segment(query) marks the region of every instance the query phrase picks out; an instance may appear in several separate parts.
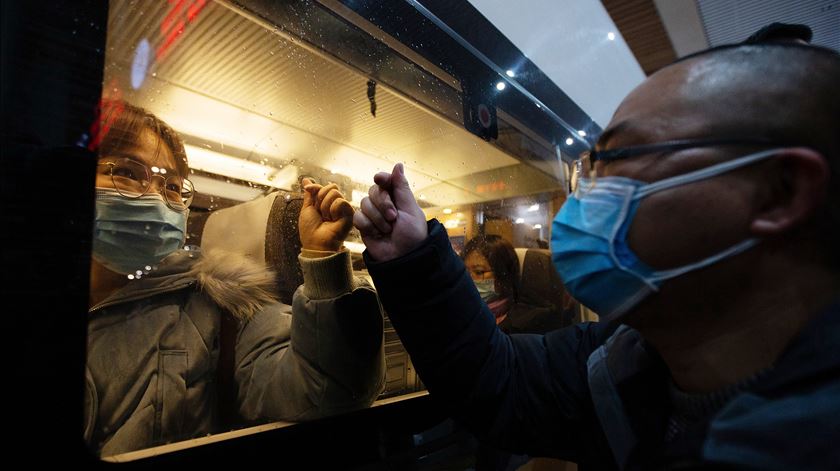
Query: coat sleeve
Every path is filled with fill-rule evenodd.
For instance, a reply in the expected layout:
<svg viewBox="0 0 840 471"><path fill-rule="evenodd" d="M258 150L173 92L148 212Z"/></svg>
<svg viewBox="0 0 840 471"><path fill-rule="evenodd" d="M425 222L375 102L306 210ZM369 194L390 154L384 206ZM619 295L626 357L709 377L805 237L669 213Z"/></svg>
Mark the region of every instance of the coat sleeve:
<svg viewBox="0 0 840 471"><path fill-rule="evenodd" d="M551 331L562 327L563 319L562 314L557 308L552 305L543 306L533 305L517 302L511 309L506 318L499 326L505 333L547 333Z"/></svg>
<svg viewBox="0 0 840 471"><path fill-rule="evenodd" d="M319 259L300 258L304 276L304 284L295 292L291 315L287 305L275 304L268 306L241 328L237 341L235 378L237 383L240 416L248 422L279 420L297 421L312 419L369 406L384 388L383 317L376 293L365 281L353 277L348 252L341 252L335 255Z"/></svg>
<svg viewBox="0 0 840 471"><path fill-rule="evenodd" d="M384 308L407 349L420 376L437 402L486 442L514 452L573 459L593 444L591 438L600 439L588 388L586 361L589 355L607 336L608 327L600 324L581 324L544 335L505 335L496 326L493 316L481 300L460 259L452 250L444 228L435 219L429 222L429 238L419 248L398 259L378 264L365 252L366 264L373 279Z"/></svg>

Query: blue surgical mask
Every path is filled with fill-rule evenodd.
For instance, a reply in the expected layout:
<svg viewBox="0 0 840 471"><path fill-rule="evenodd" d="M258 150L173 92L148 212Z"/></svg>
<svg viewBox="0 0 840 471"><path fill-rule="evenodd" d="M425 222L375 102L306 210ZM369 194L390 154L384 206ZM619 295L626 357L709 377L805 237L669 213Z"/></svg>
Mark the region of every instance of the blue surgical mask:
<svg viewBox="0 0 840 471"><path fill-rule="evenodd" d="M155 264L181 247L185 239L186 223L188 211L181 212L170 209L158 194L145 195L138 198L128 198L111 189L97 189L96 193L95 224L93 242L93 258L110 270L118 273L129 274Z"/></svg>
<svg viewBox="0 0 840 471"><path fill-rule="evenodd" d="M475 284L480 296L485 303L491 302L499 298L498 294L495 291L495 279L488 279L484 280L473 281Z"/></svg>
<svg viewBox="0 0 840 471"><path fill-rule="evenodd" d="M643 263L632 251L627 243L627 235L636 211L642 199L656 192L712 177L776 155L778 150L774 149L749 155L699 170L649 184L637 180L621 177L598 177L595 183L582 179L576 192L568 198L554 219L551 234L552 260L571 296L597 313L602 320L611 321L627 312L652 293L657 291L665 281L740 253L756 245L759 241L753 238L747 239L721 252L691 264L669 270L656 270Z"/></svg>

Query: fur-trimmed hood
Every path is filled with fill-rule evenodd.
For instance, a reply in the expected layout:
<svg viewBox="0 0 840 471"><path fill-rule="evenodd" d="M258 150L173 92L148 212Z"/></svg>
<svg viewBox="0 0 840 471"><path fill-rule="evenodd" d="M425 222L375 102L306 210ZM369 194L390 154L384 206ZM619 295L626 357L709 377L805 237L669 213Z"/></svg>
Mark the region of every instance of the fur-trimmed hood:
<svg viewBox="0 0 840 471"><path fill-rule="evenodd" d="M192 286L196 286L210 297L218 306L240 320L250 319L266 304L277 302L276 274L266 266L241 254L216 249L206 252L195 246L188 246L168 256L151 270L148 274L130 282L99 305L114 304L135 300L161 293L174 291Z"/></svg>
<svg viewBox="0 0 840 471"><path fill-rule="evenodd" d="M242 255L217 249L208 252L196 262L190 273L198 280L199 287L211 297L219 306L239 319L244 320L250 319L254 315L266 304L277 302L276 291L277 287L276 274L266 266Z"/></svg>

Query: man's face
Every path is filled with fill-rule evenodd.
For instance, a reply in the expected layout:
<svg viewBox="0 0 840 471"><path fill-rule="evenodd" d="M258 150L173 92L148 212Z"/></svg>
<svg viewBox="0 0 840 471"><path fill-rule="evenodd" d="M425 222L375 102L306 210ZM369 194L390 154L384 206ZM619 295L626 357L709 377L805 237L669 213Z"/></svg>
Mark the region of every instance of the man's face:
<svg viewBox="0 0 840 471"><path fill-rule="evenodd" d="M675 268L706 258L750 237L749 228L749 209L759 182L757 167L761 164L747 167L707 179L655 193L642 200L628 234L629 245L642 261L657 269ZM720 108L699 99L700 93L716 77L716 71L706 69L702 60L673 65L653 75L629 95L620 106L598 144L598 149L610 149L676 140L733 137L718 135L714 110ZM738 149L722 147L703 147L641 156L599 164L598 175L626 177L647 182L653 182L694 171L738 156Z"/></svg>

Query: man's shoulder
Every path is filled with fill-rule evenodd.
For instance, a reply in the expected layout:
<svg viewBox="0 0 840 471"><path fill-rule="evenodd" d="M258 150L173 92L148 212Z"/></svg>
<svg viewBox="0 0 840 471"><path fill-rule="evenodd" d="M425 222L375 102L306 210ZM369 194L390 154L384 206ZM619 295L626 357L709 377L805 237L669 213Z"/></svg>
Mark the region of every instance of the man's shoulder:
<svg viewBox="0 0 840 471"><path fill-rule="evenodd" d="M755 466L761 469L828 469L840 462L840 448L836 447L840 432L836 419L840 414L840 370L832 375L793 382L771 392L749 391L738 396L725 406L711 421L703 448L704 458L713 462Z"/></svg>
<svg viewBox="0 0 840 471"><path fill-rule="evenodd" d="M834 303L815 316L779 359L773 369L765 373L755 386L730 401L713 419L709 425L703 452L706 458L716 462L750 465L768 469L828 469L840 462L840 449L836 445L840 432L836 418L840 415L840 341L840 303Z"/></svg>

